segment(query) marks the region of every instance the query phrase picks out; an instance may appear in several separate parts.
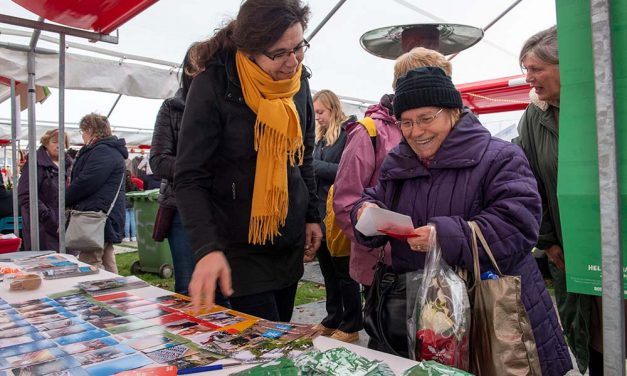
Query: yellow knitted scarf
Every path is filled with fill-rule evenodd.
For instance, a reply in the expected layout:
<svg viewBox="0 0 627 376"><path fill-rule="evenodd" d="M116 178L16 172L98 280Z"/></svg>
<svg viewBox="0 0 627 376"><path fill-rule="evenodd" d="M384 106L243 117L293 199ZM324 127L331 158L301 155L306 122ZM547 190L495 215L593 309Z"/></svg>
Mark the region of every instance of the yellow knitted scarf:
<svg viewBox="0 0 627 376"><path fill-rule="evenodd" d="M254 127L254 147L257 152L256 168L248 240L249 244L265 244L268 240L272 242L279 233L279 227L284 225L288 209L288 197L287 164L294 165L301 162L304 151L299 117L292 97L300 90L301 70L303 65L300 65L295 75L290 79L275 81L258 66L238 50L236 56L236 64L245 102L257 115Z"/></svg>

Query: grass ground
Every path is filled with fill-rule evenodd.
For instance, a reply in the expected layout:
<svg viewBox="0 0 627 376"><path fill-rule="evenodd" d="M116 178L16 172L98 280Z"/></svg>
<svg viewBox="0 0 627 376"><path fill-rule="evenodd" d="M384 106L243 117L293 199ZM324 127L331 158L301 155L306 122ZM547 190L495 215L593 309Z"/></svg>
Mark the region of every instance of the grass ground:
<svg viewBox="0 0 627 376"><path fill-rule="evenodd" d="M300 305L320 301L325 299L325 290L323 285L307 281L301 281L298 286L295 305ZM131 265L139 259L138 252L116 254L116 259L120 275L127 276L131 275ZM171 291L174 291L174 278L163 279L158 274L148 273L140 273L136 276L152 285Z"/></svg>

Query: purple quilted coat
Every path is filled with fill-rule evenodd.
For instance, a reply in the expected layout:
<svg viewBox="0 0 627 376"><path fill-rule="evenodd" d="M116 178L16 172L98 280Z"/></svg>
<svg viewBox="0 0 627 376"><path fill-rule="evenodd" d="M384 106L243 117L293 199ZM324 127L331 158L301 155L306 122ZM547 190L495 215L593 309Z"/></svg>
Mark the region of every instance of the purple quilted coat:
<svg viewBox="0 0 627 376"><path fill-rule="evenodd" d="M571 359L560 328L552 301L545 287L544 280L530 251L537 242L541 215L541 202L534 177L524 154L518 146L492 137L473 114L465 113L443 143L428 167L424 166L404 140L388 154L383 164L378 186L365 190L362 200L355 205L352 212L352 219L355 224L357 211L366 200L387 208L391 203L395 190L400 188L396 211L411 216L415 228L431 223L436 226L438 239L445 259L449 264L472 270L472 257L470 247L471 231L466 221L472 220L477 222L490 245L500 269L505 274L522 276L522 300L530 318L544 376L562 375L572 368ZM385 237L365 237L355 230L356 239L361 243L371 247L380 246L389 240L392 247L392 266L397 273L423 269L425 253L411 251L406 241L396 240ZM490 269L486 254L480 249L481 271Z"/></svg>

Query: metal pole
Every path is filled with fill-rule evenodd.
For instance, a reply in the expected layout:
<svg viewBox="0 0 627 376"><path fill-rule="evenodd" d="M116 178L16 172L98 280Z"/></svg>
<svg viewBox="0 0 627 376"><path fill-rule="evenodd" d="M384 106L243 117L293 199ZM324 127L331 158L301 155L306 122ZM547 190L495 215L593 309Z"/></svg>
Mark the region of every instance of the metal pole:
<svg viewBox="0 0 627 376"><path fill-rule="evenodd" d="M119 94L111 108L107 115L107 118L109 118L119 101L122 96L122 94Z"/></svg>
<svg viewBox="0 0 627 376"><path fill-rule="evenodd" d="M12 117L11 132L12 158L12 187L14 230L14 235L19 236L18 207L19 209L17 184L18 182L18 171L17 148L17 127L22 125L18 122L19 110L16 101L16 84L14 79L11 79L11 119Z"/></svg>
<svg viewBox="0 0 627 376"><path fill-rule="evenodd" d="M325 17L316 27L307 37L306 40L310 42L313 38L332 17L336 12L346 1L347 0L340 0L334 7Z"/></svg>
<svg viewBox="0 0 627 376"><path fill-rule="evenodd" d="M593 54L595 81L596 116L598 151L602 267L602 318L604 375L625 375L624 312L621 238L620 201L617 168L617 156L614 85L611 32L610 27L610 9L609 0L590 0Z"/></svg>
<svg viewBox="0 0 627 376"><path fill-rule="evenodd" d="M517 0L512 4L482 29L485 32L495 24L503 17L508 13L522 1L523 0ZM459 54L459 51L448 58L449 61Z"/></svg>
<svg viewBox="0 0 627 376"><path fill-rule="evenodd" d="M27 68L28 72L28 129L29 151L28 159L29 185L29 202L31 250L36 251L40 251L39 232L38 195L37 168L36 141L36 130L35 107L36 100L35 83L35 52L31 50L28 54ZM31 39L30 45L32 50L34 50L41 30L35 30Z"/></svg>
<svg viewBox="0 0 627 376"><path fill-rule="evenodd" d="M60 34L59 47L59 130L58 134L59 156L59 176L58 182L59 192L58 201L59 215L58 222L59 226L58 230L59 238L59 252L66 253L65 242L65 199L66 177L65 160L66 156L65 149L65 77L65 34Z"/></svg>

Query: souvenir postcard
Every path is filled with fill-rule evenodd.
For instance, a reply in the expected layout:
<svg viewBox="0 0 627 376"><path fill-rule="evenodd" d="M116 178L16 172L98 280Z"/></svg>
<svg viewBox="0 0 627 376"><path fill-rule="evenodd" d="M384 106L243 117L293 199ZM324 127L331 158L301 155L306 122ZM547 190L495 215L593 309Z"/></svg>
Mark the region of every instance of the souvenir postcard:
<svg viewBox="0 0 627 376"><path fill-rule="evenodd" d="M41 332L58 329L75 325L80 325L86 322L78 318L74 317L75 318L69 318L61 320L49 322L37 325L36 324L37 329Z"/></svg>
<svg viewBox="0 0 627 376"><path fill-rule="evenodd" d="M6 330L0 331L0 339L4 339L8 338L17 337L28 334L29 333L37 332L39 330L33 326L27 325L29 326L23 326L10 329Z"/></svg>
<svg viewBox="0 0 627 376"><path fill-rule="evenodd" d="M120 372L139 368L153 363L151 359L142 354L137 353L132 355L96 364L86 367L85 369L90 376L109 376Z"/></svg>
<svg viewBox="0 0 627 376"><path fill-rule="evenodd" d="M18 320L0 324L0 331L6 330L14 328L23 326L30 325L27 321L20 319L18 319Z"/></svg>
<svg viewBox="0 0 627 376"><path fill-rule="evenodd" d="M55 347L39 350L33 352L17 355L10 356L0 359L0 368L19 368L35 364L42 363L66 356L66 353Z"/></svg>
<svg viewBox="0 0 627 376"><path fill-rule="evenodd" d="M115 334L114 335L115 338L120 341L125 341L143 337L153 335L164 334L168 333L163 329L165 328L154 326L136 330L123 332Z"/></svg>
<svg viewBox="0 0 627 376"><path fill-rule="evenodd" d="M189 320L186 316L180 320L167 323L163 325L163 329L173 334L179 334L180 332L189 328L195 327L199 325L197 322ZM164 316L167 317L169 316Z"/></svg>
<svg viewBox="0 0 627 376"><path fill-rule="evenodd" d="M128 282L126 277L117 277L113 278L97 280L80 282L76 286L82 290L88 292L102 291L120 287L126 285Z"/></svg>
<svg viewBox="0 0 627 376"><path fill-rule="evenodd" d="M104 347L113 346L119 343L112 337L103 337L97 339L75 343L61 347L62 350L68 354L71 355L80 353L99 349Z"/></svg>
<svg viewBox="0 0 627 376"><path fill-rule="evenodd" d="M144 321L152 324L153 325L165 326L166 325L178 321L184 320L195 321L195 319L190 316L180 313L173 313L163 316L156 317L151 319L145 320Z"/></svg>
<svg viewBox="0 0 627 376"><path fill-rule="evenodd" d="M171 314L171 312L166 310L162 308L158 308L156 309L140 312L133 314L133 316L134 316L141 319L146 320L162 316L165 316Z"/></svg>
<svg viewBox="0 0 627 376"><path fill-rule="evenodd" d="M107 329L113 327L130 323L138 320L140 320L132 316L124 316L120 317L112 317L104 318L90 319L88 322L94 326L103 329Z"/></svg>
<svg viewBox="0 0 627 376"><path fill-rule="evenodd" d="M47 348L56 347L55 343L49 340L39 340L41 341L32 342L21 344L16 344L8 347L0 348L0 358L4 358L17 355L33 352Z"/></svg>
<svg viewBox="0 0 627 376"><path fill-rule="evenodd" d="M48 362L26 366L27 367L15 368L10 371L16 376L21 375L37 376L42 375L71 375L70 371L64 371L71 368L78 367L79 363L68 355L67 357L59 358Z"/></svg>
<svg viewBox="0 0 627 376"><path fill-rule="evenodd" d="M183 340L177 339L177 337L165 333L163 334L157 334L149 335L137 338L130 339L123 342L125 344L137 350L143 351L149 349L154 349L154 350L165 347L167 345L172 345L184 342Z"/></svg>
<svg viewBox="0 0 627 376"><path fill-rule="evenodd" d="M151 310L155 310L160 308L160 306L149 301L147 305L131 306L126 306L122 308L121 310L128 314L134 314L143 312ZM113 306L117 309L121 309L120 308L118 308L119 305L115 306Z"/></svg>
<svg viewBox="0 0 627 376"><path fill-rule="evenodd" d="M116 334L128 332L135 331L153 326L155 325L150 322L146 321L136 321L125 324L113 327L107 328L107 331L112 334Z"/></svg>
<svg viewBox="0 0 627 376"><path fill-rule="evenodd" d="M80 324L72 325L64 327L43 332L41 334L47 338L52 339L60 337L63 337L92 330L96 328L88 323L82 323Z"/></svg>
<svg viewBox="0 0 627 376"><path fill-rule="evenodd" d="M17 311L13 310L8 310L1 313L0 314L0 324L4 324L13 322L19 320L23 320Z"/></svg>
<svg viewBox="0 0 627 376"><path fill-rule="evenodd" d="M141 299L137 299L135 300L131 300L124 302L119 303L115 303L115 304L110 301L106 301L106 303L115 309L130 313L132 312L131 310L135 308L140 308L146 306L159 307L155 303L147 300Z"/></svg>
<svg viewBox="0 0 627 376"><path fill-rule="evenodd" d="M199 352L193 355L188 356L181 358L179 358L169 362L168 363L175 366L180 370L188 368L194 368L204 366L215 362L216 361L224 358L224 356L216 353L210 352L204 350L200 350Z"/></svg>
<svg viewBox="0 0 627 376"><path fill-rule="evenodd" d="M12 304L11 306L17 310L17 311L22 313L32 311L44 309L53 306L59 306L59 303L52 299L48 298L43 298L39 299L31 300Z"/></svg>
<svg viewBox="0 0 627 376"><path fill-rule="evenodd" d="M60 307L57 307L47 306L47 308L21 313L22 317L27 320L41 317L53 315L65 312L64 308Z"/></svg>
<svg viewBox="0 0 627 376"><path fill-rule="evenodd" d="M55 301L62 306L68 306L73 305L80 304L86 301L92 301L91 297L79 290L71 290L55 294L48 295Z"/></svg>
<svg viewBox="0 0 627 376"><path fill-rule="evenodd" d="M162 364L171 362L171 361L198 353L199 351L198 347L190 343L183 344L179 344L174 346L164 348L150 352L146 352L145 355L152 359L156 363Z"/></svg>
<svg viewBox="0 0 627 376"><path fill-rule="evenodd" d="M123 344L117 344L117 345L105 347L90 351L80 353L73 356L83 367L91 364L98 363L109 360L123 357L127 355L133 354L137 351Z"/></svg>
<svg viewBox="0 0 627 376"><path fill-rule="evenodd" d="M208 314L206 315L199 316L198 319L203 321L203 324L215 328L232 328L240 331L249 327L259 320L258 318L239 312L232 310L227 310Z"/></svg>
<svg viewBox="0 0 627 376"><path fill-rule="evenodd" d="M185 304L192 302L190 298L184 295L178 294L171 294L148 299L150 300L165 306L170 306L178 303Z"/></svg>
<svg viewBox="0 0 627 376"><path fill-rule="evenodd" d="M254 330L263 336L270 339L275 339L285 341L291 341L306 336L310 338L314 338L319 334L312 329L312 325L295 323L277 322L265 320L259 320L249 329Z"/></svg>
<svg viewBox="0 0 627 376"><path fill-rule="evenodd" d="M98 296L92 298L98 301L105 302L108 304L114 304L141 299L141 298L131 294L127 292L115 292L117 293L106 294Z"/></svg>
<svg viewBox="0 0 627 376"><path fill-rule="evenodd" d="M81 311L73 312L78 317L86 321L90 321L100 319L104 319L118 317L122 315L116 314L105 308L98 306L94 306Z"/></svg>
<svg viewBox="0 0 627 376"><path fill-rule="evenodd" d="M99 273L99 268L91 265L82 265L75 264L68 267L64 267L46 270L42 270L42 275L44 279L57 279L74 277L78 277L87 275Z"/></svg>
<svg viewBox="0 0 627 376"><path fill-rule="evenodd" d="M149 365L144 367L134 370L120 372L115 374L115 376L177 376L177 369L175 366L165 365Z"/></svg>
<svg viewBox="0 0 627 376"><path fill-rule="evenodd" d="M41 334L35 332L31 333L28 333L20 336L0 339L0 348L3 348L23 344L41 340L45 338Z"/></svg>
<svg viewBox="0 0 627 376"><path fill-rule="evenodd" d="M222 330L218 330L206 334L205 338L197 342L201 347L213 352L224 355L228 349L233 348L233 346L229 345L228 341L237 337L238 333L236 331ZM219 342L220 346L217 345Z"/></svg>
<svg viewBox="0 0 627 376"><path fill-rule="evenodd" d="M86 341L98 338L109 336L109 333L99 329L87 331L81 333L73 334L66 336L55 338L54 341L61 346L63 346L74 343L79 342Z"/></svg>
<svg viewBox="0 0 627 376"><path fill-rule="evenodd" d="M67 311L72 312L76 314L80 314L85 311L89 309L97 309L93 307L100 307L95 304L89 301L83 301L83 302L75 304L64 306L62 307Z"/></svg>
<svg viewBox="0 0 627 376"><path fill-rule="evenodd" d="M201 308L196 310L192 308L191 302L178 309L184 313L196 317L215 313L228 311L230 309L217 305L216 305L211 308ZM173 306L168 308L174 308Z"/></svg>
<svg viewBox="0 0 627 376"><path fill-rule="evenodd" d="M55 314L50 314L27 318L26 320L33 325L39 325L41 324L59 320L64 320L68 318L75 317L72 313L63 311L65 312L59 312Z"/></svg>

